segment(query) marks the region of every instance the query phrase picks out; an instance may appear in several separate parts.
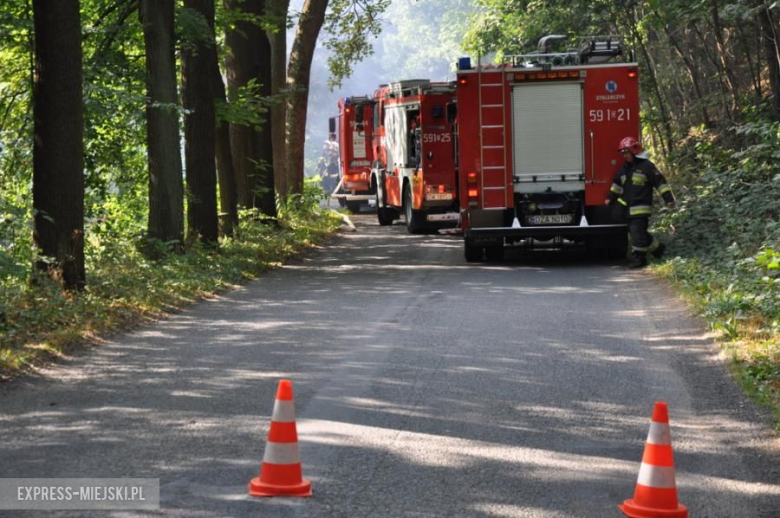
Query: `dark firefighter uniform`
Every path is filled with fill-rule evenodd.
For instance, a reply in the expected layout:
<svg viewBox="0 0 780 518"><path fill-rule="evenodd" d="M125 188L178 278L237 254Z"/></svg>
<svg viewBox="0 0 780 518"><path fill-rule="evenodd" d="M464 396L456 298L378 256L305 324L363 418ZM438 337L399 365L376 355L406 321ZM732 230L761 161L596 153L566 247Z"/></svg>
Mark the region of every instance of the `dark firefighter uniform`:
<svg viewBox="0 0 780 518"><path fill-rule="evenodd" d="M615 177L608 196L609 204L619 203L625 207L628 220L629 231L632 239L632 252L636 260L644 263L647 252L655 252L659 247L659 242L648 231L649 221L652 211L653 188L657 189L666 204L672 204L675 200L672 191L665 178L650 160L635 156L633 161L625 163L618 172Z"/></svg>

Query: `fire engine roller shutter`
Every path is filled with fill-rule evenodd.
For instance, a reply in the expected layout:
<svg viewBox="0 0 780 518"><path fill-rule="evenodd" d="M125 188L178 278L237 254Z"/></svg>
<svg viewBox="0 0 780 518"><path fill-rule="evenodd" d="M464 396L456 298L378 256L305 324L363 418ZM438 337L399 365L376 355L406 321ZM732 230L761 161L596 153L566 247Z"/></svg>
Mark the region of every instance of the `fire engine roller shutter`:
<svg viewBox="0 0 780 518"><path fill-rule="evenodd" d="M584 183L579 179L583 172L583 137L582 92L580 83L569 83L553 84L516 85L512 90L513 122L513 145L514 175L520 182L516 184L515 190L521 192L541 192L550 186L554 189L577 190L584 189ZM566 175L566 181L561 181L561 175ZM536 175L536 182L531 181Z"/></svg>

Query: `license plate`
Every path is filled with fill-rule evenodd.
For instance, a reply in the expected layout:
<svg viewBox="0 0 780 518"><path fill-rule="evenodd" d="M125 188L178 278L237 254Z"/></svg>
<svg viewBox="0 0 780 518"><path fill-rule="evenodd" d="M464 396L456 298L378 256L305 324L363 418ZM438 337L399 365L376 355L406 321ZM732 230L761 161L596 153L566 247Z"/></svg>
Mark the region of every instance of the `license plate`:
<svg viewBox="0 0 780 518"><path fill-rule="evenodd" d="M452 200L452 193L430 193L426 194L426 199L431 201Z"/></svg>
<svg viewBox="0 0 780 518"><path fill-rule="evenodd" d="M564 214L560 215L536 215L527 217L527 222L532 225L557 225L568 224L572 222L572 215L568 214Z"/></svg>

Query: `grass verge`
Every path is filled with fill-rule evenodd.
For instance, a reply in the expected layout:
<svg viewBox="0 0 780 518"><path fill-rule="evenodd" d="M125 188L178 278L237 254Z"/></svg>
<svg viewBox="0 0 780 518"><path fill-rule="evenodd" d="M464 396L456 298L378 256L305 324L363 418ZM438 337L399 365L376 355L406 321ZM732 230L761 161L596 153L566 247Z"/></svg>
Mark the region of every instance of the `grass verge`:
<svg viewBox="0 0 780 518"><path fill-rule="evenodd" d="M775 275L768 275L755 266L777 266L762 260L765 255L758 254L757 258L724 264L709 264L696 259L676 257L653 267L654 271L670 280L694 308L720 336L719 342L723 353L730 361L729 366L732 373L748 395L760 404L769 408L773 412L775 430L780 432L780 316L777 303L780 295L780 283Z"/></svg>
<svg viewBox="0 0 780 518"><path fill-rule="evenodd" d="M319 214L310 211L300 214L290 213L276 226L251 217L243 218L235 237L221 240L218 251L194 245L184 254L163 253L158 260L152 260L138 250L131 240L115 239L92 243L88 269L88 287L81 293L64 292L57 283L47 278L39 278L35 284L19 279L0 281L0 380L7 380L40 367L73 350L84 346L88 341L170 313L200 299L241 284L282 263L293 255L320 242L339 227L342 218L329 210Z"/></svg>

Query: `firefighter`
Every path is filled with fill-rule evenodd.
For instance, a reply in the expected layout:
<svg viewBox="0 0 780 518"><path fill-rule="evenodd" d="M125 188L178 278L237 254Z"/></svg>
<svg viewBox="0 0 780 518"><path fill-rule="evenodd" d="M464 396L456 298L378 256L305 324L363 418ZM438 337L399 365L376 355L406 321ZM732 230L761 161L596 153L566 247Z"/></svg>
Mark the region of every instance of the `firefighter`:
<svg viewBox="0 0 780 518"><path fill-rule="evenodd" d="M619 150L623 155L625 162L616 175L605 203L610 206L618 202L627 211L628 225L632 243L632 261L629 267L640 268L647 265L647 252L651 253L654 257L661 258L666 247L648 232L649 220L652 213L653 187L657 190L662 197L667 207L674 208L675 198L665 178L648 158L649 156L640 143L632 137L626 137L619 143Z"/></svg>

